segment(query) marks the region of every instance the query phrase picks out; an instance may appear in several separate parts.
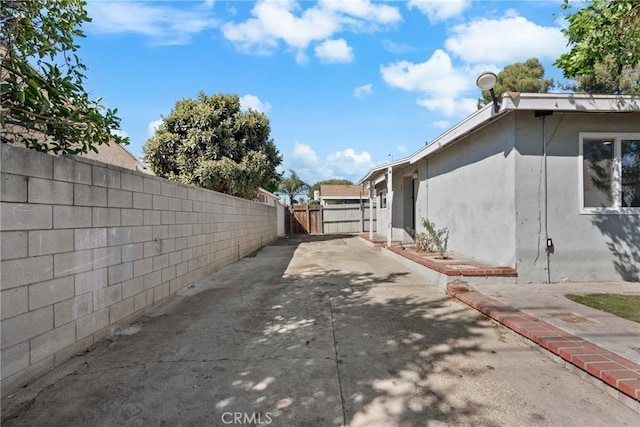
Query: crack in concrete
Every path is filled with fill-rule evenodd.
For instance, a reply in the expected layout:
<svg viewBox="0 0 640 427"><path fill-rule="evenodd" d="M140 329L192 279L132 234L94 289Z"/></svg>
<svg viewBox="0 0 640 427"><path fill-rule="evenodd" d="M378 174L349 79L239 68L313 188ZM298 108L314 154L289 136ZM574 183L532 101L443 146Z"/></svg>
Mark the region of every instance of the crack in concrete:
<svg viewBox="0 0 640 427"><path fill-rule="evenodd" d="M214 359L191 359L169 360L154 360L138 363L130 364L119 366L113 366L103 370L79 372L79 370L73 372L68 376L101 375L111 371L130 368L143 367L147 365L156 364L191 363L198 363L221 362L228 361L242 363L251 363L255 364L262 361L271 360L336 360L331 357L292 356L284 357L276 357L266 356L257 360L253 359L218 358ZM87 362L85 366L90 367Z"/></svg>
<svg viewBox="0 0 640 427"><path fill-rule="evenodd" d="M335 321L333 312L332 301L332 297L329 297L329 305L331 320L334 353L337 373L340 396L341 405L341 409L343 417L343 426L347 426L347 419L345 407L345 402L342 383L340 369L339 364L340 364L338 356L337 342L335 330Z"/></svg>
<svg viewBox="0 0 640 427"><path fill-rule="evenodd" d="M43 377L35 382L44 381L45 383L40 387L36 387L36 390L30 392L28 387L24 386L22 391L16 392L15 400L12 405L6 405L3 398L2 413L0 421L0 425L25 413L31 408L41 394L54 386L65 378L74 375L82 369L89 365L86 361L77 366L73 367L71 371L61 376L61 377L47 382L47 376Z"/></svg>

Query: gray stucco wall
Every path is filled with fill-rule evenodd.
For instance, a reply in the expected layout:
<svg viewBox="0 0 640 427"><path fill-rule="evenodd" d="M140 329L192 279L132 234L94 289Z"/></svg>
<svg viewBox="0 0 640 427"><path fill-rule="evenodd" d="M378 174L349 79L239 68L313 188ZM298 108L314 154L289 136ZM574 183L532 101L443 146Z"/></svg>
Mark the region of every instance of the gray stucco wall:
<svg viewBox="0 0 640 427"><path fill-rule="evenodd" d="M546 133L548 156L548 216L549 235L553 240L555 251L550 258L551 282L567 279L572 281L617 280L640 280L640 215L600 214L580 214L579 192L579 132L640 132L640 113L607 114L585 113L557 113L546 118ZM542 119L534 117L534 112L517 112L515 116L516 154L516 165L517 265L520 281L526 282L531 281L543 282L547 280L545 246L543 222Z"/></svg>
<svg viewBox="0 0 640 427"><path fill-rule="evenodd" d="M416 164L421 180L426 169L427 183L421 183L418 192L419 213L426 212L426 217L439 228L448 227L450 231L449 244L450 251L502 266L514 266L516 261L515 242L516 231L515 206L515 188L514 117L510 115L458 142L447 149L430 157L428 161Z"/></svg>
<svg viewBox="0 0 640 427"><path fill-rule="evenodd" d="M2 143L0 147L1 196L0 217L1 383L3 395L81 352L122 324L130 322L181 289L192 284L212 272L254 251L277 237L276 207L242 199L85 159L70 159L48 155Z"/></svg>

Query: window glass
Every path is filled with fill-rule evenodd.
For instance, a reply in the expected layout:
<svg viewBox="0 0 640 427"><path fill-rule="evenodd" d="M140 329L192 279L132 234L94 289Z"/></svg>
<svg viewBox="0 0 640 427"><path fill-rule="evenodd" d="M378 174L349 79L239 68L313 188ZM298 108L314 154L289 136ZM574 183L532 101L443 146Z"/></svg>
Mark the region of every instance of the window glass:
<svg viewBox="0 0 640 427"><path fill-rule="evenodd" d="M640 140L622 140L621 145L622 184L622 207L640 207Z"/></svg>
<svg viewBox="0 0 640 427"><path fill-rule="evenodd" d="M614 143L613 139L583 139L583 178L584 200L584 207L614 207L614 200L612 196Z"/></svg>
<svg viewBox="0 0 640 427"><path fill-rule="evenodd" d="M383 208L387 208L387 202L386 195L386 191L381 191L380 194L380 208L385 209Z"/></svg>

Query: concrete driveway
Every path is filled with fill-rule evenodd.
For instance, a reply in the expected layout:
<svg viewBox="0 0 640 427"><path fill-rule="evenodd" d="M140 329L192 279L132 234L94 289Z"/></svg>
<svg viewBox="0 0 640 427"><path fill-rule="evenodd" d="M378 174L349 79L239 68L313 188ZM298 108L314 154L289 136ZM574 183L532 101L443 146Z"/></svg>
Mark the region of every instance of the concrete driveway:
<svg viewBox="0 0 640 427"><path fill-rule="evenodd" d="M221 426L230 425L331 426L547 425L636 426L639 415L591 384L530 348L517 337L462 304L446 298L442 291L355 237L298 237L281 240L207 278L93 351L77 357L56 374L30 386L3 401L3 417L14 416L2 425L168 425ZM31 396L22 407L25 396Z"/></svg>

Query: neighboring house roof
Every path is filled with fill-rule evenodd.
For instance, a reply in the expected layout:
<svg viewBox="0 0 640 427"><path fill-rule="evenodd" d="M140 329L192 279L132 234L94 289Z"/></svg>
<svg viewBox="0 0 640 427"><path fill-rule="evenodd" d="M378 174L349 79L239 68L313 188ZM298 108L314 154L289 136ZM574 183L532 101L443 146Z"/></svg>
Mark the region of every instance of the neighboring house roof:
<svg viewBox="0 0 640 427"><path fill-rule="evenodd" d="M258 188L258 193L256 199L260 201L262 201L271 200L275 202L279 202L281 201L280 197L276 195L261 187Z"/></svg>
<svg viewBox="0 0 640 427"><path fill-rule="evenodd" d="M384 174L389 167L394 168L415 163L447 147L474 132L479 130L493 122L505 117L515 111L539 111L562 112L597 113L640 112L640 97L628 95L557 94L541 93L520 93L510 92L503 94L499 110L495 112L492 104L487 105L467 117L408 157L397 161L383 164L371 168L359 182L372 181Z"/></svg>
<svg viewBox="0 0 640 427"><path fill-rule="evenodd" d="M117 166L149 174L154 175L150 168L136 157L123 146L112 141L108 144L103 144L96 146L98 153L91 151L76 155L78 156ZM16 142L13 137L17 134L23 134L28 131L30 136L36 139L41 143L45 143L45 135L38 131L27 129L21 125L3 126L4 131L0 138L2 143L8 143L19 146L24 146L20 142ZM0 55L5 56L7 51L5 46L0 45ZM34 72L39 73L39 71L30 65ZM4 71L2 70L3 76L4 79Z"/></svg>
<svg viewBox="0 0 640 427"><path fill-rule="evenodd" d="M329 198L333 199L352 198L359 198L362 192L362 188L358 185L320 185L320 197L327 199Z"/></svg>
<svg viewBox="0 0 640 427"><path fill-rule="evenodd" d="M87 158L109 164L153 175L153 173L150 168L137 158L123 146L115 143L112 143L108 145L104 144L97 147L98 153L91 151L85 154L79 154L78 156Z"/></svg>

